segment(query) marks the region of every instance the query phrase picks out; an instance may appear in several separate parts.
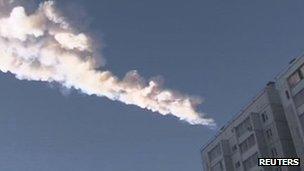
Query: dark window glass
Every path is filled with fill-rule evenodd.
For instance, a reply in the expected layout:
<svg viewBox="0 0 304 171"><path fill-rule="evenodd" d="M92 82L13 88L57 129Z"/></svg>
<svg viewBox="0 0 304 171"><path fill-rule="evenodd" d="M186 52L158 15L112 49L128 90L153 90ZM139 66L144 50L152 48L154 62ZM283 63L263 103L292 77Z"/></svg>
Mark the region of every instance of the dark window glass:
<svg viewBox="0 0 304 171"><path fill-rule="evenodd" d="M235 145L233 145L232 150L234 153L237 149L237 146Z"/></svg>
<svg viewBox="0 0 304 171"><path fill-rule="evenodd" d="M303 114L301 115L300 116L300 123L302 124L303 132L304 130L304 114Z"/></svg>
<svg viewBox="0 0 304 171"><path fill-rule="evenodd" d="M240 162L239 161L235 163L235 168L239 168L240 166Z"/></svg>
<svg viewBox="0 0 304 171"><path fill-rule="evenodd" d="M288 91L286 89L285 94L287 99L290 99L290 96Z"/></svg>
<svg viewBox="0 0 304 171"><path fill-rule="evenodd" d="M263 112L261 116L262 116L262 121L265 122L268 120L268 117L266 112Z"/></svg>
<svg viewBox="0 0 304 171"><path fill-rule="evenodd" d="M266 135L269 140L272 136L273 135L272 132L271 128L270 128L266 130Z"/></svg>
<svg viewBox="0 0 304 171"><path fill-rule="evenodd" d="M304 66L303 64L300 68L301 76L304 76Z"/></svg>
<svg viewBox="0 0 304 171"><path fill-rule="evenodd" d="M264 112L262 115L262 121L265 122L266 121Z"/></svg>

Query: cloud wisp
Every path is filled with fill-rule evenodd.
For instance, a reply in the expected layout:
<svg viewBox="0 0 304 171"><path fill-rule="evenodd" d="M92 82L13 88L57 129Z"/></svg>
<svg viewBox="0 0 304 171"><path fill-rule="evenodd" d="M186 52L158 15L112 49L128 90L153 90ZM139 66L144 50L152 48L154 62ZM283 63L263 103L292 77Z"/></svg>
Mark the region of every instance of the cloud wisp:
<svg viewBox="0 0 304 171"><path fill-rule="evenodd" d="M124 78L120 79L108 71L101 70L95 57L96 53L92 39L84 33L80 33L68 23L64 17L60 15L56 9L53 1L47 1L40 4L37 10L33 13L27 14L23 6L17 6L13 8L9 14L0 16L0 71L14 74L17 79L48 82L56 82L68 88L73 88L81 91L89 95L95 95L122 102L128 105L133 105L156 112L163 115L171 114L191 124L197 124L211 126L215 126L214 120L205 116L202 112L197 111L197 106L202 102L196 98L163 88L160 83L154 80L148 81L144 79L135 71L128 72Z"/></svg>

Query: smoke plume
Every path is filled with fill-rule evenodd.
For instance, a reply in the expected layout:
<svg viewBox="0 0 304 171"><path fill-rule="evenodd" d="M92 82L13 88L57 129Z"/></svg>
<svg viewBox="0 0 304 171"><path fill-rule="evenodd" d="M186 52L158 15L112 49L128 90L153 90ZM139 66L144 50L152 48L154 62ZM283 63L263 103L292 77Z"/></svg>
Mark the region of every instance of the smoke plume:
<svg viewBox="0 0 304 171"><path fill-rule="evenodd" d="M92 39L85 34L77 32L56 9L53 1L47 1L40 4L37 10L27 14L23 6L12 7L8 14L0 14L0 70L5 73L13 73L17 79L48 82L57 82L67 88L73 88L81 91L89 95L95 95L119 101L129 105L134 105L165 115L171 114L191 124L198 124L210 126L215 126L213 119L205 117L203 113L197 111L197 106L201 103L199 99L188 96L171 90L165 89L156 81L146 81L135 71L128 72L124 78L120 79L112 74L110 71L104 71L100 70L95 57L96 51ZM13 1L0 0L0 5L4 8L9 6Z"/></svg>

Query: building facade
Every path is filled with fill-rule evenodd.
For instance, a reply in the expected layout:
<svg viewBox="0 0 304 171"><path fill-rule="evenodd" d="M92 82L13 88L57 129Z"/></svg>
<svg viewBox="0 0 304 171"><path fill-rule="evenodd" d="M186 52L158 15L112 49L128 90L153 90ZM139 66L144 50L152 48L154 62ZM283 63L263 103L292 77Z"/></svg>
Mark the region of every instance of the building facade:
<svg viewBox="0 0 304 171"><path fill-rule="evenodd" d="M298 156L302 161L302 170L304 170L303 162L304 158L304 58L303 56L292 61L287 69L283 73L278 76L277 81L277 88L280 92L280 94L288 123L291 133L295 147Z"/></svg>
<svg viewBox="0 0 304 171"><path fill-rule="evenodd" d="M232 171L255 170L259 171L268 170L299 170L299 168L289 168L285 167L279 168L274 167L270 168L257 166L257 161L258 157L295 157L296 153L285 115L280 96L278 91L277 91L275 83L270 82L258 96L231 121L227 125L222 128L216 137L202 148L201 152L204 170L207 171L225 171L223 170Z"/></svg>

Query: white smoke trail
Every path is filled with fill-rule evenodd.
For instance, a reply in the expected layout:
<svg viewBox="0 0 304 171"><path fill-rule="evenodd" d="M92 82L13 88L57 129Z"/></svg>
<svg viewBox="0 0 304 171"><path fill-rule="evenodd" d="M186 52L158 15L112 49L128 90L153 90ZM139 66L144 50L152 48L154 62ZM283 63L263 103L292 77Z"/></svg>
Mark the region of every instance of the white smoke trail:
<svg viewBox="0 0 304 171"><path fill-rule="evenodd" d="M112 100L117 100L127 104L135 105L164 115L171 114L191 124L199 124L211 126L215 125L213 119L207 118L195 109L200 104L200 100L165 89L162 89L160 85L157 81L149 81L148 83L135 71L131 71L127 73L124 79L120 80L109 71L101 71L97 69L95 57L91 57L96 53L93 48L91 39L83 33L79 33L69 25L63 17L59 15L54 6L54 1L47 1L39 5L41 6L33 13L27 14L24 8L20 6L14 7L8 15L0 17L0 70L5 73L9 72L15 75L17 79L51 82L57 82L68 88L75 88L89 95L104 96Z"/></svg>

